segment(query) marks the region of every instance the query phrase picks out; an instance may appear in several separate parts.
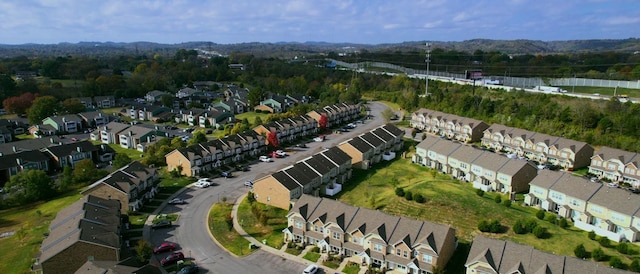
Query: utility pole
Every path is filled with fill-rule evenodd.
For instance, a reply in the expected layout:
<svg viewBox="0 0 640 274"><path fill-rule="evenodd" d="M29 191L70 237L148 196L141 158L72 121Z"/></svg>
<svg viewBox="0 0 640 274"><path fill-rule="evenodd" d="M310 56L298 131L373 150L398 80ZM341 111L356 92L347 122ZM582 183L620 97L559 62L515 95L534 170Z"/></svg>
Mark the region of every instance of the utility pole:
<svg viewBox="0 0 640 274"><path fill-rule="evenodd" d="M429 73L430 54L431 50L431 43L428 43L427 41L426 46L427 47L426 54L426 61L425 59L426 65L426 71L427 69L426 76L425 93L425 97L429 95L428 91Z"/></svg>

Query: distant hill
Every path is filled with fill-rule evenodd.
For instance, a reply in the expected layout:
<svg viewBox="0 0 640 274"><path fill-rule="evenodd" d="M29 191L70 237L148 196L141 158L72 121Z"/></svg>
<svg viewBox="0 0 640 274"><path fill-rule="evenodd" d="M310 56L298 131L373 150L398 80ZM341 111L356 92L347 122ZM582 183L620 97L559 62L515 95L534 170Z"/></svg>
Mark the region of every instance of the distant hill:
<svg viewBox="0 0 640 274"><path fill-rule="evenodd" d="M35 57L40 56L64 56L68 55L103 56L141 54L151 55L158 54L170 56L178 49L200 49L218 52L225 55L235 52L243 52L261 56L288 58L294 56L311 54L360 50L375 51L424 51L426 41L416 41L388 44L379 44L375 45L347 43L307 42L302 43L296 42L263 43L257 42L230 44L220 44L204 41L187 42L176 44L164 44L140 41L127 43L117 42L91 42L44 44L0 45L0 58L19 56ZM523 40L501 40L477 39L455 42L429 41L433 48L471 52L478 50L487 51L497 51L509 54L545 54L589 51L594 52L610 51L633 52L640 51L640 39L636 38L627 39L602 39L555 41Z"/></svg>

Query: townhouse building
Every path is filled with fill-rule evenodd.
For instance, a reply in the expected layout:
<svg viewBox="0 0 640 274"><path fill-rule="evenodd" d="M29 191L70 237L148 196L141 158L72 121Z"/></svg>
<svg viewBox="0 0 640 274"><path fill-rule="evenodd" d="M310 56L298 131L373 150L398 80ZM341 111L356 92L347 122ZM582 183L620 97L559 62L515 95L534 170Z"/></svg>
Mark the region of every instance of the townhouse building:
<svg viewBox="0 0 640 274"><path fill-rule="evenodd" d="M165 132L160 130L159 126L155 126L155 128L149 128L141 126L134 125L127 128L119 132L117 137L118 139L118 144L122 147L128 149L135 149L139 151L143 151L146 146L145 144L151 143L157 141L158 138L169 137L169 135Z"/></svg>
<svg viewBox="0 0 640 274"><path fill-rule="evenodd" d="M576 227L586 231L593 231L598 235L606 237L617 242L624 240L635 242L640 240L639 230L640 226L640 196L625 190L608 186L566 173L541 170L538 176L530 182L531 190L525 197L525 205L534 206L557 214L561 217L570 218Z"/></svg>
<svg viewBox="0 0 640 274"><path fill-rule="evenodd" d="M432 168L442 173L452 175L452 177L463 181L472 183L473 187L485 191L496 191L509 194L521 193L529 191L529 182L535 178L537 174L537 167L526 161L515 159L511 159L488 151L484 151L456 142L440 138L433 137L429 137L416 146L416 152L412 158L412 162L418 164Z"/></svg>
<svg viewBox="0 0 640 274"><path fill-rule="evenodd" d="M44 273L75 273L86 261L121 261L121 250L125 248L121 236L122 231L120 205L119 201L114 199L106 199L90 195L86 195L76 202L59 211L49 225L48 236L43 240L34 270Z"/></svg>
<svg viewBox="0 0 640 274"><path fill-rule="evenodd" d="M551 274L574 273L609 274L617 274L630 273L626 271L605 266L595 262L568 256L561 256L544 252L537 250L532 247L508 241L493 239L482 236L476 236L473 240L469 254L465 263L465 274L472 274L483 273L500 274L523 273L547 273Z"/></svg>
<svg viewBox="0 0 640 274"><path fill-rule="evenodd" d="M121 213L125 214L130 211L137 211L144 205L145 201L153 198L159 191L159 177L157 169L148 167L137 161L135 161L113 172L90 185L89 187L80 193L84 195L91 195L106 199L112 199L120 201L120 209Z"/></svg>
<svg viewBox="0 0 640 274"><path fill-rule="evenodd" d="M168 96L175 97L175 95L165 91L156 90L152 90L154 91L147 92L144 97L145 101L153 103L154 102L161 102L162 97L164 96Z"/></svg>
<svg viewBox="0 0 640 274"><path fill-rule="evenodd" d="M332 196L338 193L342 190L342 185L346 183L351 177L351 160L348 155L335 147L324 150L300 161L290 166L286 167L275 173L266 175L256 179L253 183L253 193L256 201L281 208L285 209L289 209L291 204L297 200L303 194L307 194L315 196L323 195Z"/></svg>
<svg viewBox="0 0 640 274"><path fill-rule="evenodd" d="M182 175L186 176L195 177L226 165L251 157L257 156L266 150L265 137L257 134L251 130L247 131L220 139L192 145L174 150L165 155L168 171L179 170Z"/></svg>
<svg viewBox="0 0 640 274"><path fill-rule="evenodd" d="M111 108L116 107L115 98L114 96L95 96L94 99L96 107L101 109L104 108Z"/></svg>
<svg viewBox="0 0 640 274"><path fill-rule="evenodd" d="M105 144L119 144L119 137L120 133L126 130L132 126L130 125L117 122L112 122L100 127L90 133L90 139L94 141L99 141Z"/></svg>
<svg viewBox="0 0 640 274"><path fill-rule="evenodd" d="M594 151L593 147L587 143L549 135L506 126L498 124L494 124L485 130L481 140L483 146L497 151L501 151L544 164L550 164L555 165L567 170L572 170L588 166Z"/></svg>
<svg viewBox="0 0 640 274"><path fill-rule="evenodd" d="M94 111L90 112L83 112L78 114L82 119L82 124L83 124L82 128L94 128L105 125L110 122L109 121L109 117L106 115L101 111Z"/></svg>
<svg viewBox="0 0 640 274"><path fill-rule="evenodd" d="M396 152L402 149L403 141L404 131L391 124L386 124L371 131L345 141L336 146L352 158L352 166L363 169L367 169L371 167L382 160L390 160L394 158Z"/></svg>
<svg viewBox="0 0 640 274"><path fill-rule="evenodd" d="M71 114L67 115L59 116L54 116L48 117L42 120L42 125L49 125L53 127L56 131L56 133L74 133L80 131L82 128L83 122L82 124L82 119L79 115L75 114Z"/></svg>
<svg viewBox="0 0 640 274"><path fill-rule="evenodd" d="M306 245L317 245L321 250L347 257L347 260L387 270L392 270L402 273L432 273L436 267L441 269L445 267L455 250L457 243L455 236L455 230L449 226L402 217L393 216L376 210L351 206L332 199L322 198L304 194L295 203L287 215L288 226L284 231L285 241Z"/></svg>
<svg viewBox="0 0 640 274"><path fill-rule="evenodd" d="M619 184L627 184L635 188L640 188L640 154L634 152L630 152L603 146L598 149L591 158L591 161L589 167L589 173L603 179Z"/></svg>
<svg viewBox="0 0 640 274"><path fill-rule="evenodd" d="M239 99L234 98L230 98L228 99L219 101L212 104L212 107L221 108L234 114L240 114L245 112L248 111L248 107L247 103Z"/></svg>
<svg viewBox="0 0 640 274"><path fill-rule="evenodd" d="M51 159L51 164L50 168L57 170L62 170L66 166L71 166L73 169L77 163L86 159L93 161L97 161L99 148L88 141L81 141L77 142L47 147L41 150L49 155Z"/></svg>
<svg viewBox="0 0 640 274"><path fill-rule="evenodd" d="M0 155L0 187L4 187L5 183L9 181L11 177L22 171L31 169L34 170L41 170L47 172L51 170L49 158L47 154L37 150L28 150L26 151L17 152L9 154L4 154Z"/></svg>
<svg viewBox="0 0 640 274"><path fill-rule="evenodd" d="M423 130L427 132L463 142L474 142L478 141L482 138L484 130L489 129L489 125L480 120L459 116L438 111L422 108L412 113L410 126L417 129Z"/></svg>

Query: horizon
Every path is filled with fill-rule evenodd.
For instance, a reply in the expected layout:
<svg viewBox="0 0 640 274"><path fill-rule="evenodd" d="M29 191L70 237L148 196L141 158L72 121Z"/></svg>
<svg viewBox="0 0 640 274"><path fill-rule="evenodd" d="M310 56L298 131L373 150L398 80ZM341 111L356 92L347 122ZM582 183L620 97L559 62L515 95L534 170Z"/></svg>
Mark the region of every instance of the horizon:
<svg viewBox="0 0 640 274"><path fill-rule="evenodd" d="M225 45L249 43L319 43L377 45L420 41L459 42L478 39L499 40L567 41L574 40L624 39L640 37L640 7L632 0L592 1L566 0L559 3L554 1L508 0L496 1L478 0L471 3L459 0L410 1L402 0L391 2L381 0L321 2L307 0L295 1L276 0L267 2L242 0L233 2L215 1L170 1L154 0L133 2L117 0L94 3L76 0L27 0L13 3L0 3L0 17L5 22L0 28L0 44L9 45L79 43L83 42L118 43L131 43L148 42L162 44L176 44L202 41Z"/></svg>

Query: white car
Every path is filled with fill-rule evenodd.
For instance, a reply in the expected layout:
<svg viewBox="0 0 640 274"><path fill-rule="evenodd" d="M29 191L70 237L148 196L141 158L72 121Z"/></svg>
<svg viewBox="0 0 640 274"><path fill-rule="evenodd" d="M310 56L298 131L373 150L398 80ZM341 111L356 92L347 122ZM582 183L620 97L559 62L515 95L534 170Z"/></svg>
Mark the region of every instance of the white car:
<svg viewBox="0 0 640 274"><path fill-rule="evenodd" d="M200 178L194 185L197 187L204 188L208 187L212 185L212 180L208 178Z"/></svg>
<svg viewBox="0 0 640 274"><path fill-rule="evenodd" d="M265 162L270 162L273 160L267 156L260 156L259 159L260 161Z"/></svg>
<svg viewBox="0 0 640 274"><path fill-rule="evenodd" d="M166 203L171 204L185 204L186 202L186 201L180 198L175 198L170 200Z"/></svg>
<svg viewBox="0 0 640 274"><path fill-rule="evenodd" d="M245 181L244 184L246 187L253 187L253 182L251 181Z"/></svg>
<svg viewBox="0 0 640 274"><path fill-rule="evenodd" d="M281 156L284 157L288 155L287 153L282 150L276 150L275 152L276 154Z"/></svg>
<svg viewBox="0 0 640 274"><path fill-rule="evenodd" d="M318 269L318 266L314 264L312 265L310 265L304 269L302 273L305 274L313 274L317 273Z"/></svg>

